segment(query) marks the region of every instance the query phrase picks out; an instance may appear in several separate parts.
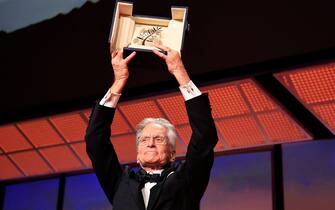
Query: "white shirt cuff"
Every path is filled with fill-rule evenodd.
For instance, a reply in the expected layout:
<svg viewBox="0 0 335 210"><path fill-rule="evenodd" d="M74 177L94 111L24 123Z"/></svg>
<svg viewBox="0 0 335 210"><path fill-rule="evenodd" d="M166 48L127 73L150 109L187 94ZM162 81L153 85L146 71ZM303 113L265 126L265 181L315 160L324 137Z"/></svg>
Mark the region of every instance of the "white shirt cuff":
<svg viewBox="0 0 335 210"><path fill-rule="evenodd" d="M189 81L189 83L185 85L179 87L180 90L185 100L186 101L201 95L202 94L201 92L195 85L192 81Z"/></svg>
<svg viewBox="0 0 335 210"><path fill-rule="evenodd" d="M101 105L106 107L115 108L118 102L121 95L122 94L112 93L109 89L105 95L99 103Z"/></svg>

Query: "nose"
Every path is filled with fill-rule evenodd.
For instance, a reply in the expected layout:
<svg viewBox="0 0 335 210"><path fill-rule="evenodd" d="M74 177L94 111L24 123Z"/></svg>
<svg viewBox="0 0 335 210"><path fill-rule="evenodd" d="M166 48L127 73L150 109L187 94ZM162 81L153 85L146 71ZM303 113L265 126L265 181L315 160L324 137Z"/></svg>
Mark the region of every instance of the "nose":
<svg viewBox="0 0 335 210"><path fill-rule="evenodd" d="M154 138L150 138L147 144L148 147L154 147L155 146L155 142Z"/></svg>

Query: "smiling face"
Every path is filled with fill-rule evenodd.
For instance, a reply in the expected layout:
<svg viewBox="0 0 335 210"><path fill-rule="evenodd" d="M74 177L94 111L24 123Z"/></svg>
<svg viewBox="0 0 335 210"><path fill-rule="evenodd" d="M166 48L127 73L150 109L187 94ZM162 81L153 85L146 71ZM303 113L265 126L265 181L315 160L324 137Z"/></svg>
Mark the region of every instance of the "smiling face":
<svg viewBox="0 0 335 210"><path fill-rule="evenodd" d="M167 138L167 134L168 130L164 126L154 123L150 123L143 128L140 139L140 142L137 147L137 160L143 169L147 169L146 168L154 170L161 169L165 165L170 162L174 161L175 157L175 153L169 143Z"/></svg>

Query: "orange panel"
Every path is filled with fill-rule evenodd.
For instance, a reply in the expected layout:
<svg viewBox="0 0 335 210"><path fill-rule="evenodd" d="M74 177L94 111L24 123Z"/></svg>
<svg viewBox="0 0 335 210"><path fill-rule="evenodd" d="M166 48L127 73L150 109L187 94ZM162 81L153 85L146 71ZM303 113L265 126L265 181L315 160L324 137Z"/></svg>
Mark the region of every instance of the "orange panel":
<svg viewBox="0 0 335 210"><path fill-rule="evenodd" d="M211 102L212 108L212 113L214 118L222 118L222 117L238 115L249 113L250 111L247 106L237 87L237 85L233 84L229 84L231 85L226 85L220 88L209 89L209 97Z"/></svg>
<svg viewBox="0 0 335 210"><path fill-rule="evenodd" d="M92 109L87 109L89 110L83 110L82 112L85 116L87 119L88 120L89 120Z"/></svg>
<svg viewBox="0 0 335 210"><path fill-rule="evenodd" d="M64 143L60 136L59 136L49 123L45 119L41 119L39 120L35 120L23 122L18 124L19 127L34 145L37 147Z"/></svg>
<svg viewBox="0 0 335 210"><path fill-rule="evenodd" d="M191 137L192 131L190 126L189 125L185 125L187 126L184 126L176 128L178 134L182 140L185 144L186 145L188 145ZM220 135L218 135L219 139L218 143L217 144L214 149L216 150L214 151L219 151L223 149L224 147L224 145L221 139L220 140Z"/></svg>
<svg viewBox="0 0 335 210"><path fill-rule="evenodd" d="M275 142L292 141L304 140L311 139L311 137L301 129L301 127L295 123L292 119L282 112L278 111L271 111L273 112L260 114L257 116L266 133L270 140Z"/></svg>
<svg viewBox="0 0 335 210"><path fill-rule="evenodd" d="M185 156L186 152L186 146L184 142L180 139L177 139L176 142L176 156L181 156L179 157Z"/></svg>
<svg viewBox="0 0 335 210"><path fill-rule="evenodd" d="M112 135L122 134L126 134L129 133L134 132L128 125L125 120L120 113L117 109L113 120L112 127Z"/></svg>
<svg viewBox="0 0 335 210"><path fill-rule="evenodd" d="M177 127L176 130L179 136L186 146L187 145L188 145L190 140L192 131L191 132L191 128L188 124L187 126Z"/></svg>
<svg viewBox="0 0 335 210"><path fill-rule="evenodd" d="M33 147L25 140L25 139L22 135L17 129L14 125L6 125L0 127L0 147L6 152L10 152L20 150L29 149Z"/></svg>
<svg viewBox="0 0 335 210"><path fill-rule="evenodd" d="M285 74L281 73L279 74L275 74L276 78L287 88L292 88L288 74Z"/></svg>
<svg viewBox="0 0 335 210"><path fill-rule="evenodd" d="M112 144L113 144L117 154L120 162L123 163L125 163L136 162L137 158L136 157L137 154L135 140L135 135L133 134L129 135L127 135L117 136L112 138Z"/></svg>
<svg viewBox="0 0 335 210"><path fill-rule="evenodd" d="M323 102L328 101L335 100L335 62L330 64L326 64L304 68L297 71L293 71L276 74L276 75L283 84L292 91L304 102L308 104L319 102ZM290 80L294 90L283 81L290 79Z"/></svg>
<svg viewBox="0 0 335 210"><path fill-rule="evenodd" d="M136 128L136 125L140 122L145 118L151 117L155 118L162 117L162 113L159 110L157 106L154 102L155 101L141 101L143 102L139 102L129 103L124 105L120 105L119 108L124 114L133 127L134 128Z"/></svg>
<svg viewBox="0 0 335 210"><path fill-rule="evenodd" d="M222 120L222 121L216 123L218 129L223 136L223 137L228 144L233 147L241 147L258 145L263 144L265 143L265 139L260 131L254 118L250 116L246 116L244 117L237 117L233 119Z"/></svg>
<svg viewBox="0 0 335 210"><path fill-rule="evenodd" d="M40 149L40 150L42 154L49 162L57 172L75 170L83 168L80 162L70 149L66 146L55 146L50 148Z"/></svg>
<svg viewBox="0 0 335 210"><path fill-rule="evenodd" d="M159 104L168 117L172 124L176 125L189 123L188 122L188 119L186 110L185 105L184 98L180 95L176 95L178 96L174 96L165 98L161 98L157 100Z"/></svg>
<svg viewBox="0 0 335 210"><path fill-rule="evenodd" d="M84 142L80 142L82 143L78 143L72 144L70 145L85 164L87 167L91 167L91 162L86 152L86 143Z"/></svg>
<svg viewBox="0 0 335 210"><path fill-rule="evenodd" d="M326 126L331 130L332 130L332 133L335 134L335 103L328 103L330 104L316 105L311 106L311 108L317 115L321 120L325 122Z"/></svg>
<svg viewBox="0 0 335 210"><path fill-rule="evenodd" d="M61 134L62 134L66 141L70 142L84 140L84 137L87 125L86 124L79 114L67 114L65 115L52 117L50 120L55 126Z"/></svg>
<svg viewBox="0 0 335 210"><path fill-rule="evenodd" d="M16 168L6 156L2 155L0 157L0 167L1 171L0 176L0 180L2 180L16 178L23 176L20 171Z"/></svg>
<svg viewBox="0 0 335 210"><path fill-rule="evenodd" d="M252 80L245 82L240 85L248 100L251 106L255 112L266 111L276 109L277 107L273 101L264 93L264 91L259 88Z"/></svg>
<svg viewBox="0 0 335 210"><path fill-rule="evenodd" d="M42 174L46 174L52 172L52 171L44 160L38 155L36 151L25 151L27 152L23 152L12 154L10 155L11 159L15 161L18 166L22 169L27 176Z"/></svg>
<svg viewBox="0 0 335 210"><path fill-rule="evenodd" d="M121 112L117 109L115 113L115 115L113 121L112 128L111 126L112 131L112 135L126 134L129 133L134 132L130 126L127 123L123 117L120 113ZM91 113L91 109L83 112L85 116L86 116L88 120Z"/></svg>

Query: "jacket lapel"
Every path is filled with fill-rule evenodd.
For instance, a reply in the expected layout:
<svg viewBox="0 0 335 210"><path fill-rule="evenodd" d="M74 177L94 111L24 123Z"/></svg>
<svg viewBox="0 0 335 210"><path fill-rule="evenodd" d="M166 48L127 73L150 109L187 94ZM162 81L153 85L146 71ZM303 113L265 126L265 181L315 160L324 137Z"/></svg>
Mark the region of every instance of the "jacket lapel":
<svg viewBox="0 0 335 210"><path fill-rule="evenodd" d="M172 167L165 169L162 173L162 177L163 177L162 181L151 188L150 193L149 201L148 203L147 210L153 210L157 202L165 182L169 175L173 173L173 167Z"/></svg>
<svg viewBox="0 0 335 210"><path fill-rule="evenodd" d="M140 187L140 183L139 183L135 180L129 179L128 181L130 192L131 190L131 194L135 202L138 207L139 210L145 210L145 208L143 198Z"/></svg>
<svg viewBox="0 0 335 210"><path fill-rule="evenodd" d="M141 190L140 182L135 178L135 174L127 165L125 170L127 178L128 181L127 181L130 193L136 204L138 208L138 210L145 210L145 207Z"/></svg>
<svg viewBox="0 0 335 210"><path fill-rule="evenodd" d="M151 188L150 193L149 201L148 203L147 210L152 210L156 203L159 197L160 193L162 189L163 183L165 180L157 184L153 187Z"/></svg>

